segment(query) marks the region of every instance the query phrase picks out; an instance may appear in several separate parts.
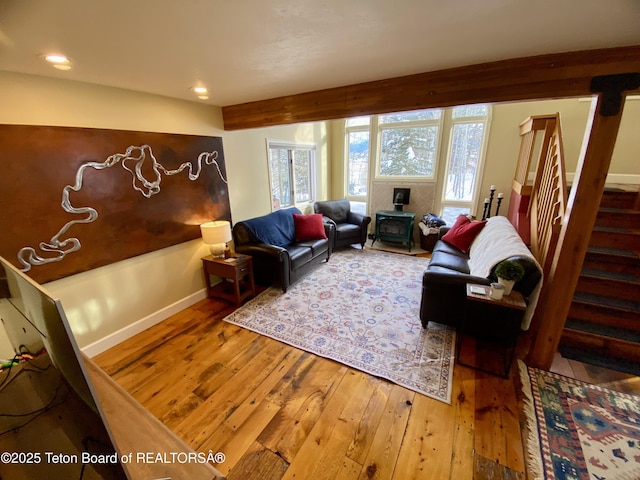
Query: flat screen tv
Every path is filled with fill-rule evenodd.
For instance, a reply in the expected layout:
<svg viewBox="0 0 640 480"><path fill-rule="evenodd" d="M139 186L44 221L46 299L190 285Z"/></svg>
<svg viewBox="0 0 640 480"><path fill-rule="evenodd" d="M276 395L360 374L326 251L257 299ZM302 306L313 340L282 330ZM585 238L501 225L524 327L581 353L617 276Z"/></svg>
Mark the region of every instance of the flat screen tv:
<svg viewBox="0 0 640 480"><path fill-rule="evenodd" d="M0 377L0 451L4 455L0 464L0 478L13 480L43 478L59 479L127 479L126 474L112 440L107 423L60 301L49 294L46 290L0 256L0 322L5 331L0 331L10 343L12 351L1 351L3 365Z"/></svg>

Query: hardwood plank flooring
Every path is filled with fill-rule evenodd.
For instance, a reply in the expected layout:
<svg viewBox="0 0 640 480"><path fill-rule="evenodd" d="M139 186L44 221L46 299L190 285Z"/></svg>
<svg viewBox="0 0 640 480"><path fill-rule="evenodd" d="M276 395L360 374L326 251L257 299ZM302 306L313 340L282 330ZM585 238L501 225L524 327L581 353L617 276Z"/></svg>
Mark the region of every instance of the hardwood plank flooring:
<svg viewBox="0 0 640 480"><path fill-rule="evenodd" d="M235 308L223 301L206 299L93 358L103 369L196 451L224 452L226 461L215 466L231 480L270 479L445 479L527 478L521 435L515 365L510 380L455 365L451 406L330 360L319 357L222 321ZM640 394L640 379L613 372L606 372L558 357L553 365L559 373Z"/></svg>

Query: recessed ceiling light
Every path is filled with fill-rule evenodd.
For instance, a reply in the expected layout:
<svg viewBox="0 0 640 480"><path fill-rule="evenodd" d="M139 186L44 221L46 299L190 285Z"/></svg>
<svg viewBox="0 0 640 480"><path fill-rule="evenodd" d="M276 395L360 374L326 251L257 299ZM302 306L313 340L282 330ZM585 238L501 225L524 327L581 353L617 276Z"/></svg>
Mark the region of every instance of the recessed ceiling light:
<svg viewBox="0 0 640 480"><path fill-rule="evenodd" d="M61 70L67 70L71 69L71 62L69 58L64 55L60 54L45 54L41 56L49 63L54 67Z"/></svg>
<svg viewBox="0 0 640 480"><path fill-rule="evenodd" d="M198 95L198 98L204 100L210 99L209 98L209 96L207 95Z"/></svg>
<svg viewBox="0 0 640 480"><path fill-rule="evenodd" d="M66 64L70 63L70 60L66 56L59 54L46 54L45 56L44 54L44 59L50 63L57 64Z"/></svg>
<svg viewBox="0 0 640 480"><path fill-rule="evenodd" d="M206 94L208 91L206 87L193 87L193 91L198 94Z"/></svg>

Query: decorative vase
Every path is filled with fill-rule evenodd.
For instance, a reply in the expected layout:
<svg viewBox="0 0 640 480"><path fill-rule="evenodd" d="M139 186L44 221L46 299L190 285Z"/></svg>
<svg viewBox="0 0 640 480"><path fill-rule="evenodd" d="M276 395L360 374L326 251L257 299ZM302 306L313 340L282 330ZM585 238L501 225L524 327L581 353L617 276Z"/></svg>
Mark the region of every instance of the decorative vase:
<svg viewBox="0 0 640 480"><path fill-rule="evenodd" d="M515 281L513 280L508 280L498 277L498 282L504 286L504 295L510 295L511 292L514 285L515 285Z"/></svg>

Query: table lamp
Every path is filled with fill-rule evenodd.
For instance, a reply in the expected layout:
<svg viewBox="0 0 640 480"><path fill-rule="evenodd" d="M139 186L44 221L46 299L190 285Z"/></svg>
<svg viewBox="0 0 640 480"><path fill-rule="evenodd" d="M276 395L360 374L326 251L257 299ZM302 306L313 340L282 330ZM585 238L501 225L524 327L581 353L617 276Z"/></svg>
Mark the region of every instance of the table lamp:
<svg viewBox="0 0 640 480"><path fill-rule="evenodd" d="M223 257L226 245L226 243L232 239L230 224L228 221L212 221L200 225L203 241L210 246L210 250L213 257Z"/></svg>

